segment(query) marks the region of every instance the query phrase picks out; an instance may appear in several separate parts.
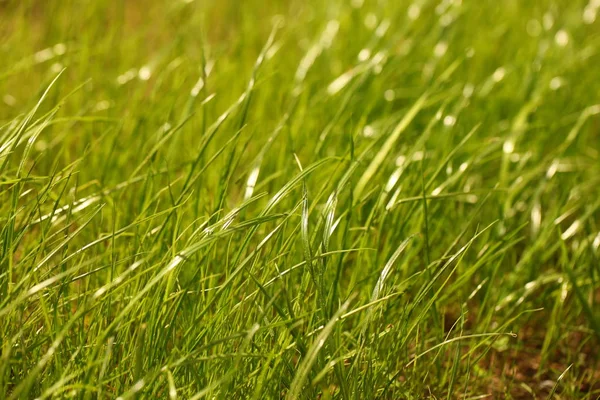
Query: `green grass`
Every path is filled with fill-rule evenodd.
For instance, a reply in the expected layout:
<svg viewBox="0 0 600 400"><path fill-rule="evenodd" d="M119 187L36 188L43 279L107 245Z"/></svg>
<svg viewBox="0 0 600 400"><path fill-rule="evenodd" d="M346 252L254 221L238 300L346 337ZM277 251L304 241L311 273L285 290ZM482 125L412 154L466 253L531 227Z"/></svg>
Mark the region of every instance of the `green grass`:
<svg viewBox="0 0 600 400"><path fill-rule="evenodd" d="M600 394L600 308L600 1L480 1L286 0L202 1L14 0L0 4L0 398L155 399L443 399L516 398L596 399Z"/></svg>

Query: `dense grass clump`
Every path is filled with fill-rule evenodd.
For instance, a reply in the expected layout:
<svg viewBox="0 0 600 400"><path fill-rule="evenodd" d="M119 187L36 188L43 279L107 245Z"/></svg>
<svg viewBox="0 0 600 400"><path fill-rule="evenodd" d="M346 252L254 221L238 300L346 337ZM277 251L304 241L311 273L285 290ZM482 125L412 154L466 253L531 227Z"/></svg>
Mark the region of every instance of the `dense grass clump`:
<svg viewBox="0 0 600 400"><path fill-rule="evenodd" d="M0 1L0 398L157 399L362 399L597 398L600 394L598 347L600 343L600 20L600 1L395 0L51 1Z"/></svg>

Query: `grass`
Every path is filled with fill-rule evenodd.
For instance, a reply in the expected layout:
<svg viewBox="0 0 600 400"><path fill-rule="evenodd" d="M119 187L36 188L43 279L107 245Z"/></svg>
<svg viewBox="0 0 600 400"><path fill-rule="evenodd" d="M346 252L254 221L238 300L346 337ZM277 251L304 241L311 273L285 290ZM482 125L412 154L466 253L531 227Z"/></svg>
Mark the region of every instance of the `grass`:
<svg viewBox="0 0 600 400"><path fill-rule="evenodd" d="M0 398L155 399L245 398L326 399L476 399L483 398L596 399L600 394L598 348L600 336L600 79L599 1L432 1L318 0L172 1L0 1L0 346Z"/></svg>

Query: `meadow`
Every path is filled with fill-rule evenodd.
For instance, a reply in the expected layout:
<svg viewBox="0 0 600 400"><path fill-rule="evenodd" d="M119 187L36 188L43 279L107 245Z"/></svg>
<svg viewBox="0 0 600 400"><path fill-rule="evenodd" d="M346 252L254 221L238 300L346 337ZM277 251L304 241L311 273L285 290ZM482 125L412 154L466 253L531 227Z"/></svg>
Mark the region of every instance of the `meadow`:
<svg viewBox="0 0 600 400"><path fill-rule="evenodd" d="M60 399L598 399L600 389L600 0L563 0L170 0L0 0L0 399Z"/></svg>

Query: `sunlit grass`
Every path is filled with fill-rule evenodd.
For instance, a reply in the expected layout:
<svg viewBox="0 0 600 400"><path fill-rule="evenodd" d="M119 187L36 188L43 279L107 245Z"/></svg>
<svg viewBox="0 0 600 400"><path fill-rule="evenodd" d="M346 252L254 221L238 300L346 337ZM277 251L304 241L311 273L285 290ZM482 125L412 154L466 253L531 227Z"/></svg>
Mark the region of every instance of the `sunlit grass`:
<svg viewBox="0 0 600 400"><path fill-rule="evenodd" d="M598 1L307 1L30 1L0 2L0 364L0 398L165 399L233 398L354 399L597 398L600 393L597 352L600 335L600 98Z"/></svg>

